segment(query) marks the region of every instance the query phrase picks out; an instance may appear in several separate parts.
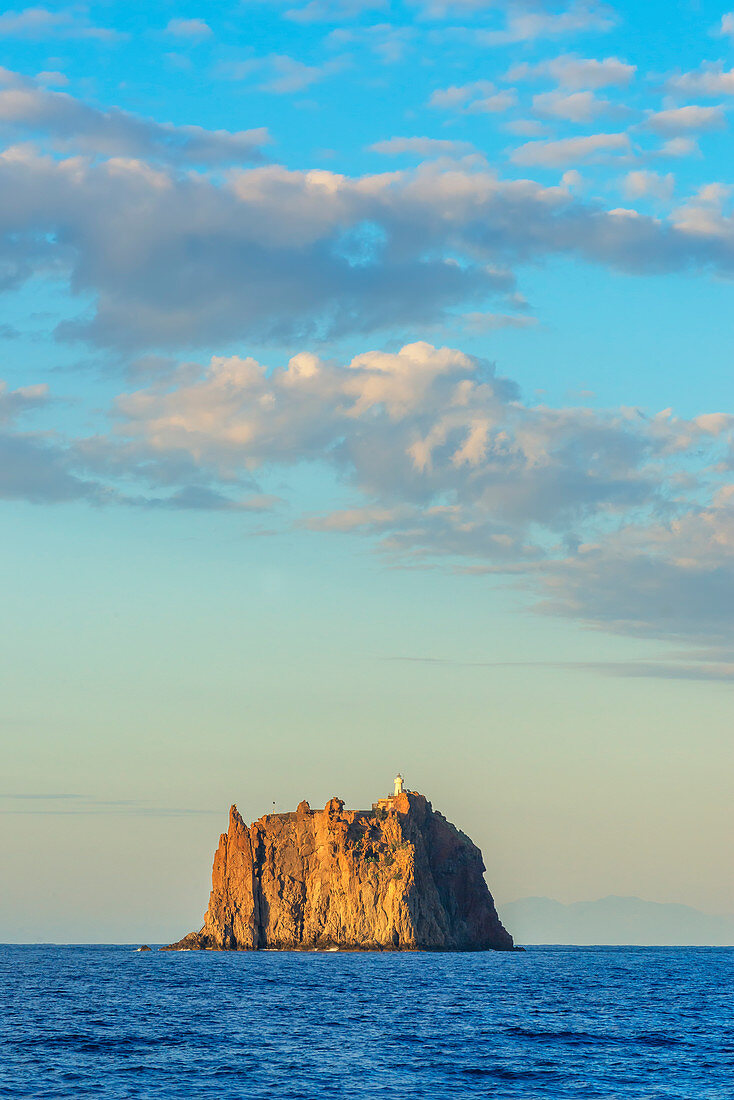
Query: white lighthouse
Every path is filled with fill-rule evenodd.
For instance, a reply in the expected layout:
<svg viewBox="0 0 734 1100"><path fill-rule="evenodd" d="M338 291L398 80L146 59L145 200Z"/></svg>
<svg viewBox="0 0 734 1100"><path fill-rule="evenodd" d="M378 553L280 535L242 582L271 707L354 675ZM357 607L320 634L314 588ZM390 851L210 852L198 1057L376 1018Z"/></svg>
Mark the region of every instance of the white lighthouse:
<svg viewBox="0 0 734 1100"><path fill-rule="evenodd" d="M404 781L402 776L399 772L395 777L394 784L394 796L396 797L403 793L404 787Z"/></svg>

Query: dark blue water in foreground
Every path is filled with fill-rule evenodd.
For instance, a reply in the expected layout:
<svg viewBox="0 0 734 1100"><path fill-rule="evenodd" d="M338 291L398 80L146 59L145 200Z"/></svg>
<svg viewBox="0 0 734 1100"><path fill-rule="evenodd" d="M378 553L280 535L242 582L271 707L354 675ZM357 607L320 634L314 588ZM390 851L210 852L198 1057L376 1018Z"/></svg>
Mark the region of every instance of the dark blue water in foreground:
<svg viewBox="0 0 734 1100"><path fill-rule="evenodd" d="M452 954L136 953L130 947L0 947L0 1096L31 1098L258 1098L464 1098L622 1098L734 1099L734 949L532 948L523 953Z"/></svg>

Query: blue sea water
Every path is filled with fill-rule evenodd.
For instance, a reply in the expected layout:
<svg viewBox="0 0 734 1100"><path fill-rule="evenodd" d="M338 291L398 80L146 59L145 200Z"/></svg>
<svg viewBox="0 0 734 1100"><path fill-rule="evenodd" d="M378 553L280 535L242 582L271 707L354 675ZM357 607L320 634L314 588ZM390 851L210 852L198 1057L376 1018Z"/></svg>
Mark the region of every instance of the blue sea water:
<svg viewBox="0 0 734 1100"><path fill-rule="evenodd" d="M138 953L129 946L0 946L0 1096L16 1098L177 1098L212 1100L350 1098L526 1098L630 1100L732 1100L734 1096L734 950L695 948L530 948L523 953L436 954L320 953Z"/></svg>

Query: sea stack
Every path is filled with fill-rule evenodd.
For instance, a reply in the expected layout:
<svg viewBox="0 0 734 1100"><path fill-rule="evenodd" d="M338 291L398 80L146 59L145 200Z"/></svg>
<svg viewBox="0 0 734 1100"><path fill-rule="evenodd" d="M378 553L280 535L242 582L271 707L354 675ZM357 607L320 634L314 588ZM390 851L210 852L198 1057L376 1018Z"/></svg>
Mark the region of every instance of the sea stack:
<svg viewBox="0 0 734 1100"><path fill-rule="evenodd" d="M403 790L402 777L397 777L394 794L374 803L371 810L345 810L343 800L333 797L321 811L312 811L304 800L295 812L266 815L247 828L235 805L231 807L228 832L221 835L213 866L211 894L202 929L163 949L230 950L280 949L285 950L341 949L348 950L512 950L514 940L501 924L483 874L482 854L470 839L442 816L423 795Z"/></svg>

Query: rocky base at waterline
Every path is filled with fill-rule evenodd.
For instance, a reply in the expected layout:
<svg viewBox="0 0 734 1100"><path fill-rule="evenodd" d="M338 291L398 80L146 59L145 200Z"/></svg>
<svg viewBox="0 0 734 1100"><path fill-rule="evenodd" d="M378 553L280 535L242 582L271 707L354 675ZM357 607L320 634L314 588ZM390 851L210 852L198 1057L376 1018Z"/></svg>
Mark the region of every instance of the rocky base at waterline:
<svg viewBox="0 0 734 1100"><path fill-rule="evenodd" d="M266 815L247 828L235 805L231 807L228 833L221 835L212 870L212 889L203 928L162 950L342 949L347 950L513 950L513 939L501 923L483 876L484 866L480 850L420 794L405 792L376 802L370 811L345 810L343 801L333 797L322 811L314 811L303 801L296 812Z"/></svg>

